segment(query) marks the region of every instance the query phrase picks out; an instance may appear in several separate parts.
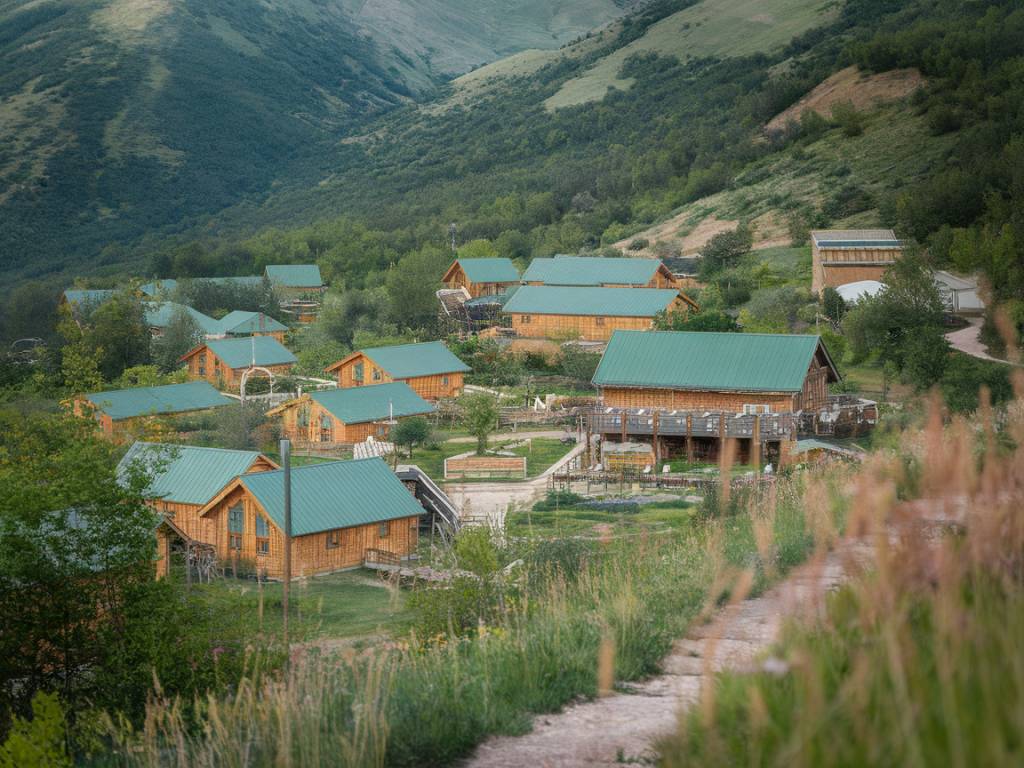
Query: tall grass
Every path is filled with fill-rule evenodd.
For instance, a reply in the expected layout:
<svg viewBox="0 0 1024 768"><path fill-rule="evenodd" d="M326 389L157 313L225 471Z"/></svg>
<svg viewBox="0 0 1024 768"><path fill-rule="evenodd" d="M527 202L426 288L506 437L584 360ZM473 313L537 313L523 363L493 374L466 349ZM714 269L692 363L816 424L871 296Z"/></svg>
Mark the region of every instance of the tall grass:
<svg viewBox="0 0 1024 768"><path fill-rule="evenodd" d="M927 427L910 442L910 459L874 460L858 478L849 529L873 543L867 567L829 601L826 616L814 625L790 628L765 671L747 675L723 674L703 691L707 706L682 716L678 734L661 746L665 765L851 766L1020 765L1024 760L1024 440L1023 377L1017 377L1017 402L1008 409L999 432L984 392L976 416L946 420L939 400L932 401Z"/></svg>
<svg viewBox="0 0 1024 768"><path fill-rule="evenodd" d="M180 702L155 697L140 730L112 726L118 744L101 762L129 766L359 766L448 764L469 752L489 734L525 732L534 714L556 711L572 700L608 692L613 682L649 676L690 621L725 598L736 574L745 573L756 591L811 552L824 516L833 527L837 501L834 478L781 483L769 491L733 500L721 513L675 534L604 541L576 572L536 565L528 568L501 618L467 637L419 638L411 634L406 640L338 658L307 656L295 662L289 678L260 685L244 684L230 696L197 702L195 708L183 708ZM814 515L804 513L809 503L817 506ZM183 716L185 710L198 712L194 720Z"/></svg>

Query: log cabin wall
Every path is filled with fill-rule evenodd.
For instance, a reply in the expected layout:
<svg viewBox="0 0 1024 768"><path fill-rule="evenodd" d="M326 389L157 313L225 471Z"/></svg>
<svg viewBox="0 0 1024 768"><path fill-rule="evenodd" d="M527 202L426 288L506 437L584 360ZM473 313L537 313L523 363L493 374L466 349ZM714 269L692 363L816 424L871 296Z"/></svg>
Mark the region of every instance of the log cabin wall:
<svg viewBox="0 0 1024 768"><path fill-rule="evenodd" d="M460 264L456 264L451 276L444 284L449 289L465 288L472 298L501 294L511 286L518 284L518 281L512 282L473 282L469 280Z"/></svg>
<svg viewBox="0 0 1024 768"><path fill-rule="evenodd" d="M818 360L817 355L812 362L805 380L803 389L800 394L796 397L794 406L795 410L818 410L828 405L828 377L829 369Z"/></svg>
<svg viewBox="0 0 1024 768"><path fill-rule="evenodd" d="M232 369L223 364L217 356L207 347L187 358L187 367L190 379L205 379L218 388L236 390L240 388L241 376L247 368ZM282 364L264 367L276 376L286 376L291 373L292 364Z"/></svg>
<svg viewBox="0 0 1024 768"><path fill-rule="evenodd" d="M303 399L288 405L282 410L281 417L282 436L287 437L297 444L305 446L317 445L325 448L340 445L347 445L364 441L370 436L383 440L387 438L390 426L384 422L369 422L353 424L346 424L335 417L324 407L310 398ZM309 405L309 417L308 424L299 424L300 409ZM325 416L330 424L330 430L325 430L323 426Z"/></svg>
<svg viewBox="0 0 1024 768"><path fill-rule="evenodd" d="M457 372L424 376L394 379L389 373L364 354L360 353L341 366L335 371L339 387L344 388L385 383L396 381L405 382L417 394L427 400L458 397L462 393L464 377L462 372ZM358 368L362 365L362 379L358 378Z"/></svg>
<svg viewBox="0 0 1024 768"><path fill-rule="evenodd" d="M816 245L812 245L812 291L818 293L826 287L834 287L863 280L875 280L880 281L885 272L902 254L902 248L847 248L839 249L831 248L819 249Z"/></svg>
<svg viewBox="0 0 1024 768"><path fill-rule="evenodd" d="M364 354L358 353L335 371L339 387L344 388L393 382L393 380L387 372ZM359 376L359 369L362 365L361 378Z"/></svg>
<svg viewBox="0 0 1024 768"><path fill-rule="evenodd" d="M649 317L611 317L580 315L552 315L513 313L511 317L513 330L516 336L528 338L580 338L590 341L607 341L615 330L650 330L653 326L653 319Z"/></svg>
<svg viewBox="0 0 1024 768"><path fill-rule="evenodd" d="M368 549L379 549L404 558L414 553L418 543L418 515L376 523L293 537L292 548L292 577L301 577L362 566ZM279 579L283 577L284 534L265 514L259 505L244 488L238 487L223 499L205 516L213 521L213 535L219 558L225 568L242 561L253 562L258 570L270 578ZM243 528L239 547L231 548L228 527L228 509L240 502L243 506ZM268 529L265 551L258 544L256 533L256 516L267 519ZM338 546L333 546L333 533L337 533Z"/></svg>
<svg viewBox="0 0 1024 768"><path fill-rule="evenodd" d="M768 405L772 412L790 412L794 410L796 398L793 393L776 393L754 392L749 393L616 387L604 387L601 392L604 406L623 408L645 408L673 410L708 410L741 413L747 404Z"/></svg>

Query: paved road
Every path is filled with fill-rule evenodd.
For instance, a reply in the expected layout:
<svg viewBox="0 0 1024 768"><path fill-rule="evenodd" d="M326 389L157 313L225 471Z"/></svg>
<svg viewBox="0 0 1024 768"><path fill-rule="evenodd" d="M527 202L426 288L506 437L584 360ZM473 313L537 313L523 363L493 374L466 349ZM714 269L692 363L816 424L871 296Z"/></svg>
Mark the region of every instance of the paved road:
<svg viewBox="0 0 1024 768"><path fill-rule="evenodd" d="M703 684L714 684L714 673L725 669L746 670L776 641L784 621L803 615L812 616L823 610L824 596L846 578L847 564L870 556L871 548L861 542L846 541L826 557L795 569L785 580L761 596L723 608L710 623L693 627L663 662L663 673L645 682L627 687L628 692L570 706L561 713L536 717L531 732L522 736L492 738L483 743L465 764L469 768L518 768L525 765L540 768L577 768L620 765L624 763L650 764L658 758L652 746L678 729L680 711L697 703Z"/></svg>
<svg viewBox="0 0 1024 768"><path fill-rule="evenodd" d="M980 338L981 327L983 320L979 318L970 318L968 327L948 333L945 336L953 348L965 354L984 360L1011 365L1015 364L992 356L986 352Z"/></svg>

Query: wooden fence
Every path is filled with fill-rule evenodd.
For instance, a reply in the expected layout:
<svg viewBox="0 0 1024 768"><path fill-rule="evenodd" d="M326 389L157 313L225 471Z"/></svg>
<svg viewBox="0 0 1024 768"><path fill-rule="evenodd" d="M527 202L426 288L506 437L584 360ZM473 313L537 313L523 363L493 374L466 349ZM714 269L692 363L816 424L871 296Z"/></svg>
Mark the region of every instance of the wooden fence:
<svg viewBox="0 0 1024 768"><path fill-rule="evenodd" d="M525 478L527 474L527 457L484 456L466 455L446 458L444 464L444 479Z"/></svg>

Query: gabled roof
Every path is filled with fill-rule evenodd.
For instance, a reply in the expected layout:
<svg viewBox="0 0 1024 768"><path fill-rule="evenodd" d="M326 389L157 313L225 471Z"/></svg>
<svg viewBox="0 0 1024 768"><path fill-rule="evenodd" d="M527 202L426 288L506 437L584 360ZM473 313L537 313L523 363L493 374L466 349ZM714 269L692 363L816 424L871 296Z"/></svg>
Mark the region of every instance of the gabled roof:
<svg viewBox="0 0 1024 768"><path fill-rule="evenodd" d="M506 314L513 313L598 316L651 317L667 309L680 295L688 303L695 306L691 300L676 289L619 288L540 286L522 286L505 305L502 312Z"/></svg>
<svg viewBox="0 0 1024 768"><path fill-rule="evenodd" d="M185 311L193 319L204 334L216 333L219 327L218 321L188 306L173 302L146 302L144 306L146 321L150 327L159 328L164 328L168 327L176 311L180 309Z"/></svg>
<svg viewBox="0 0 1024 768"><path fill-rule="evenodd" d="M897 248L903 246L892 229L864 229L862 230L813 230L810 234L813 241L820 248L840 249L845 248Z"/></svg>
<svg viewBox="0 0 1024 768"><path fill-rule="evenodd" d="M820 351L830 370L829 380L836 381L840 378L820 338L815 335L755 334L742 333L626 331L614 332L592 380L595 385L712 391L773 392L797 392L802 390L812 359Z"/></svg>
<svg viewBox="0 0 1024 768"><path fill-rule="evenodd" d="M309 397L319 404L344 424L354 424L385 420L392 416L396 418L431 413L435 410L433 406L418 395L405 382L392 382L383 384L325 390L310 393Z"/></svg>
<svg viewBox="0 0 1024 768"><path fill-rule="evenodd" d="M408 344L362 349L327 367L326 371L332 371L361 354L373 361L395 379L401 379L457 372L466 372L472 370L450 351L442 341L435 341L423 343Z"/></svg>
<svg viewBox="0 0 1024 768"><path fill-rule="evenodd" d="M539 282L546 285L569 286L633 285L638 286L647 285L654 277L659 269L664 266L660 260L644 258L612 258L581 256L556 255L552 258L537 258L533 260L522 277L523 282Z"/></svg>
<svg viewBox="0 0 1024 768"><path fill-rule="evenodd" d="M319 267L315 264L288 264L286 265L268 265L265 270L266 277L275 284L293 288L301 288L322 287L323 283Z"/></svg>
<svg viewBox="0 0 1024 768"><path fill-rule="evenodd" d="M269 336L250 336L252 337L231 338L210 340L182 356L183 361L205 347L211 351L228 367L232 369L246 368L253 364L257 366L271 366L297 363L295 355L274 338Z"/></svg>
<svg viewBox="0 0 1024 768"><path fill-rule="evenodd" d="M203 282L223 286L260 286L263 282L263 277L257 275L253 276L237 276L215 277L207 277L193 278L193 283L199 283Z"/></svg>
<svg viewBox="0 0 1024 768"><path fill-rule="evenodd" d="M175 290L177 286L177 279L162 279L143 284L139 287L143 294L153 297L161 293L171 292Z"/></svg>
<svg viewBox="0 0 1024 768"><path fill-rule="evenodd" d="M277 466L256 451L234 450L194 446L141 442L135 442L118 464L118 477L125 477L132 465L138 463L153 476L145 495L166 501L185 504L204 505L212 499L233 479L249 471L260 458L273 466Z"/></svg>
<svg viewBox="0 0 1024 768"><path fill-rule="evenodd" d="M258 312L236 310L229 313L217 322L216 332L224 334L250 334L260 332L276 332L289 330L286 326L268 315Z"/></svg>
<svg viewBox="0 0 1024 768"><path fill-rule="evenodd" d="M187 383L99 392L87 394L83 397L95 406L99 411L108 415L114 420L118 420L153 414L168 414L193 411L229 405L235 401L224 396L206 381L195 381Z"/></svg>
<svg viewBox="0 0 1024 768"><path fill-rule="evenodd" d="M446 272L444 280L448 279L451 272L457 265L461 267L469 281L475 283L517 282L520 280L518 271L510 259L499 257L489 257L485 258L469 258L457 259Z"/></svg>
<svg viewBox="0 0 1024 768"><path fill-rule="evenodd" d="M376 458L333 462L298 467L291 470L292 500L292 536L302 536L342 528L371 524L421 515L424 510L382 459ZM243 474L226 491L236 483L249 492L278 528L284 529L284 493L283 470Z"/></svg>
<svg viewBox="0 0 1024 768"><path fill-rule="evenodd" d="M64 298L70 304L74 305L83 303L92 304L99 304L104 302L111 298L116 291L112 289L70 289L64 291Z"/></svg>

